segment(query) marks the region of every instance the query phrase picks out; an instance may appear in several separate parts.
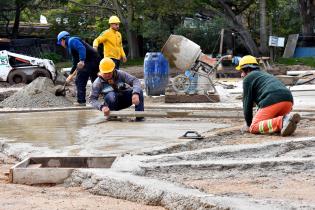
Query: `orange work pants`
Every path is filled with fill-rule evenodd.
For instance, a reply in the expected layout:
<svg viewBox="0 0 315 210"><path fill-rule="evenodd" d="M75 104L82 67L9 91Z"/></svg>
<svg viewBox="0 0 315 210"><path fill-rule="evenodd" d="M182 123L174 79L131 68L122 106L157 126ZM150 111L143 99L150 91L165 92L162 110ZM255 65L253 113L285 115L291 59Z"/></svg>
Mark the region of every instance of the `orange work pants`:
<svg viewBox="0 0 315 210"><path fill-rule="evenodd" d="M254 117L251 125L249 129L250 133L258 134L259 133L263 134L264 133L271 133L280 132L282 127L282 124L283 116L289 113L292 109L293 103L288 101L284 101L259 109Z"/></svg>

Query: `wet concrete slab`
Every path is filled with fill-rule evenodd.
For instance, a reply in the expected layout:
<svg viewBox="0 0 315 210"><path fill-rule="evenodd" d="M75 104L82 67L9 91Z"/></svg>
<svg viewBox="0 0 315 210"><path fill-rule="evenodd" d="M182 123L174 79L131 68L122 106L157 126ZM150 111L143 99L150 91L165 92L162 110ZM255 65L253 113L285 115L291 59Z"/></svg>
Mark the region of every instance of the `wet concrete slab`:
<svg viewBox="0 0 315 210"><path fill-rule="evenodd" d="M200 133L206 132L215 128L223 128L230 125L224 124L216 123L207 119L179 119L157 118L148 118L143 122L130 122L130 119L123 119L119 121L105 121L101 113L96 110L83 110L79 111L42 112L1 114L1 118L6 120L0 120L0 138L11 140L11 145L25 143L34 148L43 148L54 151L55 150L70 155L97 155L129 153L135 153L161 147L166 147L172 145L186 142L192 139L177 139L188 130L194 130Z"/></svg>

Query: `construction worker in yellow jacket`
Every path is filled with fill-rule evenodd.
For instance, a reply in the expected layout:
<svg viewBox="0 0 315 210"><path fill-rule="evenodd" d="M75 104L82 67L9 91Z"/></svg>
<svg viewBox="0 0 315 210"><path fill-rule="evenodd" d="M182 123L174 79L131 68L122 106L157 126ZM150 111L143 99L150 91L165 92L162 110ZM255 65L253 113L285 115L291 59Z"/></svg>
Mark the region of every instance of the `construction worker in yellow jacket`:
<svg viewBox="0 0 315 210"><path fill-rule="evenodd" d="M110 28L106 30L101 33L93 42L93 48L97 49L99 44L103 43L104 49L104 57L108 57L112 59L114 61L116 70L117 69L119 69L120 62L121 60L125 63L127 60L122 44L122 37L120 31L119 33L119 29L120 19L116 16L111 16L109 19Z"/></svg>

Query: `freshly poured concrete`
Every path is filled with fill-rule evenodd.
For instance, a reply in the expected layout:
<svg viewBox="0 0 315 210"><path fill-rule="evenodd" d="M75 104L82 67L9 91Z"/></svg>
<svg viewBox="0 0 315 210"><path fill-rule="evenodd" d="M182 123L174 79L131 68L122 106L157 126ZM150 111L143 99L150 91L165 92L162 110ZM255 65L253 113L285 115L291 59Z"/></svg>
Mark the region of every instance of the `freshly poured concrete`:
<svg viewBox="0 0 315 210"><path fill-rule="evenodd" d="M200 133L208 131L215 128L221 128L229 125L211 123L209 120L162 119L153 119L148 118L143 122L130 122L130 119L123 119L120 121L105 121L103 116L99 111L91 110L84 111L50 112L17 113L11 114L1 114L1 118L6 120L0 120L0 138L11 140L13 144L22 143L26 143L36 148L44 148L61 153L71 155L92 155L119 154L127 152L137 152L145 150L150 150L155 147L166 147L171 145L185 142L190 140L177 138L189 130L194 130Z"/></svg>
<svg viewBox="0 0 315 210"><path fill-rule="evenodd" d="M261 135L241 134L238 126L231 127L227 124L216 124L216 120L196 119L168 119L148 118L144 123L129 122L127 118L120 122L106 122L99 111L78 111L20 114L0 114L8 121L0 123L0 140L6 138L11 139L12 143L0 143L0 149L6 153L21 157L26 150L33 154L45 156L49 150L64 155L99 155L116 154L130 152L138 153L145 150L146 154L130 155L124 155L117 158L110 169L83 169L75 170L68 179L65 184L69 186L81 186L95 194L111 196L147 204L164 206L170 209L307 209L314 209L314 160L314 127L311 121L301 120L295 136L283 138L277 135ZM218 133L214 132L204 140L181 140L176 138L188 130L196 130L200 133L219 127L229 127ZM239 125L239 122L230 120L232 125ZM45 131L50 137L45 140ZM230 122L224 119L219 122ZM16 136L16 130L21 134ZM284 180L289 184L284 186ZM300 191L295 191L302 187Z"/></svg>

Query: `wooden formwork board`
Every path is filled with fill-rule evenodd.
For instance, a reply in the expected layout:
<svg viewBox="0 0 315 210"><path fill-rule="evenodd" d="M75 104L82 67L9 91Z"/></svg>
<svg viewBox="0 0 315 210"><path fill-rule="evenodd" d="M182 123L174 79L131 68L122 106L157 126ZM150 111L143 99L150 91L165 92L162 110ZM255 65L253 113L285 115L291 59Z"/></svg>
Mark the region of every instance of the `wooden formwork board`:
<svg viewBox="0 0 315 210"><path fill-rule="evenodd" d="M206 95L194 94L185 94L181 95L173 94L166 94L165 97L165 103L207 103L211 102L213 103L220 102L220 98L218 94L210 94Z"/></svg>
<svg viewBox="0 0 315 210"><path fill-rule="evenodd" d="M74 169L81 168L110 168L112 164L116 158L115 156L108 156L106 157L29 157L18 163L10 169L9 179L11 183L26 184L56 184L63 183L64 180L69 177Z"/></svg>
<svg viewBox="0 0 315 210"><path fill-rule="evenodd" d="M284 52L283 57L285 58L289 58L293 57L295 51L299 36L299 34L292 34L290 35L289 35L286 46Z"/></svg>

